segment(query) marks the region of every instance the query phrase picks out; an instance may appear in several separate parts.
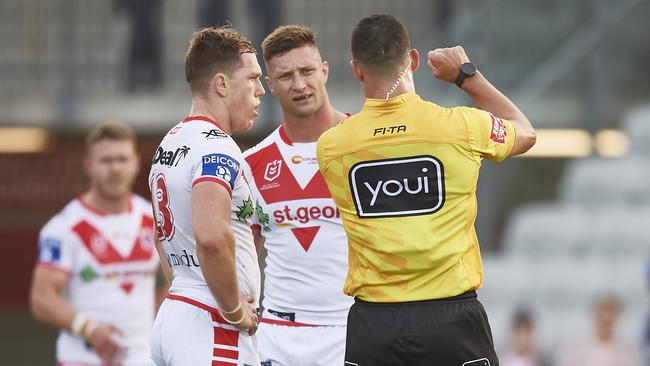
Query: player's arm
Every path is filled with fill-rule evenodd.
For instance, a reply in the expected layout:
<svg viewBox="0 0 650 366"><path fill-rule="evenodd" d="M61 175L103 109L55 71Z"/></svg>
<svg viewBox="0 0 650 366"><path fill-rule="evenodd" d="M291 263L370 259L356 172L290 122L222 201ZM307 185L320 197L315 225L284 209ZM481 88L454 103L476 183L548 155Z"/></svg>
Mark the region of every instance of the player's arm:
<svg viewBox="0 0 650 366"><path fill-rule="evenodd" d="M254 307L249 303L250 299L240 299L236 273L235 240L230 224L231 216L231 198L228 191L220 184L210 181L197 182L193 187L191 197L192 225L196 243L197 253L203 275L210 290L217 302L224 318L240 329L247 330L252 334L257 330L257 318Z"/></svg>
<svg viewBox="0 0 650 366"><path fill-rule="evenodd" d="M60 329L65 329L86 339L101 358L105 361L110 362L117 358L122 348L113 338L112 333L120 330L109 324L99 324L81 314L76 313L72 306L62 295L69 278L69 274L43 265L37 265L34 270L29 299L30 307L35 318Z"/></svg>
<svg viewBox="0 0 650 366"><path fill-rule="evenodd" d="M514 145L508 156L512 156L524 153L530 149L536 142L536 136L534 128L528 119L510 99L503 94L486 79L482 73L478 72L473 76L465 79L462 85L462 89L471 98L478 108L489 112L496 116L510 121L514 126L516 133ZM428 65L435 77L448 82L454 83L460 69L461 64L469 61L468 57L462 47L458 46L450 48L438 49L428 52Z"/></svg>
<svg viewBox="0 0 650 366"><path fill-rule="evenodd" d="M34 270L32 278L29 300L31 311L35 318L59 329L64 329L71 331L72 323L75 317L75 312L67 300L60 296L68 281L69 275L68 273L41 265L37 265Z"/></svg>
<svg viewBox="0 0 650 366"><path fill-rule="evenodd" d="M263 231L259 225L253 225L251 228L253 234L254 242L258 255L260 254L262 250L264 245L265 239L261 232Z"/></svg>

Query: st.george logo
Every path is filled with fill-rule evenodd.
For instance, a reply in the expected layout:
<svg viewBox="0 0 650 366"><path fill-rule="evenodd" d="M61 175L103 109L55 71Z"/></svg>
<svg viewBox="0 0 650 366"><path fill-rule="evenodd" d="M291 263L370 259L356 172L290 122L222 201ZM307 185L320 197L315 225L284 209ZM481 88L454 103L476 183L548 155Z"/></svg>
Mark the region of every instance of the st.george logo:
<svg viewBox="0 0 650 366"><path fill-rule="evenodd" d="M266 181L272 181L279 177L280 175L281 170L282 160L275 160L267 164L265 171L264 177Z"/></svg>
<svg viewBox="0 0 650 366"><path fill-rule="evenodd" d="M444 172L443 165L437 158L430 156L416 156L412 157L370 161L357 163L350 170L349 179L355 206L358 216L370 218L421 215L433 213L441 209L444 204L445 198Z"/></svg>

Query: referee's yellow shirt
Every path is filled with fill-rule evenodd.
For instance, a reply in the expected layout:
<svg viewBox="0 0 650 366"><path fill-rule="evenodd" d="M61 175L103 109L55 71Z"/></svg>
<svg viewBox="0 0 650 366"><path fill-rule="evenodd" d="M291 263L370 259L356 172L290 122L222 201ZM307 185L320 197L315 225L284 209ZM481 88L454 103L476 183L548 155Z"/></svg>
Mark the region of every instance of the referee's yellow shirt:
<svg viewBox="0 0 650 366"><path fill-rule="evenodd" d="M466 107L444 108L422 100L416 93L408 93L388 100L367 99L361 112L348 118L322 135L317 143L317 156L322 175L342 216L349 243L349 268L344 290L346 294L371 302L403 302L451 297L481 287L483 275L479 246L474 226L477 211L476 188L482 158L500 161L507 157L514 143L515 132L512 124L481 110Z"/></svg>

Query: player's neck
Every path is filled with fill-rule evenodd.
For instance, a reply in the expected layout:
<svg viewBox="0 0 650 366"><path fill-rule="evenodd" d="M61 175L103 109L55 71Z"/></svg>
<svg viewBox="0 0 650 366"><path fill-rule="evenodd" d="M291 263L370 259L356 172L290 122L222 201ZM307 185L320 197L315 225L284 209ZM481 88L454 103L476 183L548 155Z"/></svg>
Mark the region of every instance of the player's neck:
<svg viewBox="0 0 650 366"><path fill-rule="evenodd" d="M84 204L91 208L94 211L107 215L121 214L130 210L131 193L118 198L110 197L102 194L96 189L92 188L84 194L81 198Z"/></svg>
<svg viewBox="0 0 650 366"><path fill-rule="evenodd" d="M327 103L313 114L308 116L296 116L285 113L283 123L285 132L291 141L297 143L303 143L316 142L322 133L339 123L341 120L345 119L346 115L336 110L328 103Z"/></svg>
<svg viewBox="0 0 650 366"><path fill-rule="evenodd" d="M221 129L230 136L231 132L229 115L227 109L223 104L211 103L201 98L195 96L193 98L189 116L204 116L209 118L216 122Z"/></svg>

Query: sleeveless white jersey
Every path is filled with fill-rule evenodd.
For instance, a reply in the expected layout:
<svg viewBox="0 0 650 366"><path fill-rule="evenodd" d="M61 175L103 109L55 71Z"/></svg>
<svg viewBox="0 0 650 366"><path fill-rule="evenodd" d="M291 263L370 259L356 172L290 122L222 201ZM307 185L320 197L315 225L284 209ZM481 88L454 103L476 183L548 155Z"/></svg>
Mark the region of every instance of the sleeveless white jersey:
<svg viewBox="0 0 650 366"><path fill-rule="evenodd" d="M244 153L247 164L245 168L255 202L256 214L253 218L254 224L259 226L265 239L266 258L263 306L264 310L264 320L292 322L315 325L346 325L348 310L354 300L344 294L342 290L347 271L347 240L339 213L321 176L316 158L316 143L292 143L281 126L259 144Z"/></svg>
<svg viewBox="0 0 650 366"><path fill-rule="evenodd" d="M221 130L215 122L206 117L188 117L171 129L163 139L155 153L149 177L149 184L153 197L157 232L168 261L173 270L173 280L169 291L170 295L188 298L211 307L217 307L217 303L207 285L201 270L192 228L191 195L193 185L203 181L217 182L230 192L232 201L231 227L235 237L237 278L241 295L250 294L255 297L255 306L259 306L260 286L260 272L250 226L254 208L249 189L241 171L242 158L241 151L233 139Z"/></svg>
<svg viewBox="0 0 650 366"><path fill-rule="evenodd" d="M153 245L153 221L150 203L137 196L132 196L130 204L130 211L120 214L105 215L89 208L80 198L71 202L45 225L40 234L38 264L69 273L69 279L63 295L77 312L81 312L101 323L112 323L124 332L125 336L117 340L127 348L126 357L120 360L121 365L147 365L149 361L149 339L154 316L155 298L155 276L158 264L158 258ZM82 339L63 330L58 337L56 350L58 363L65 364L101 365L101 360Z"/></svg>

